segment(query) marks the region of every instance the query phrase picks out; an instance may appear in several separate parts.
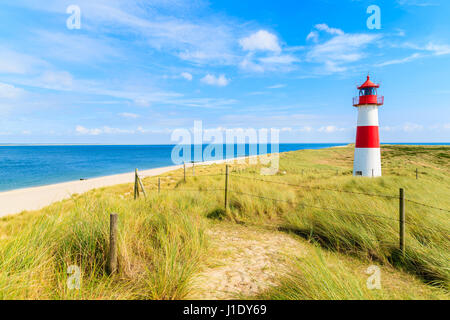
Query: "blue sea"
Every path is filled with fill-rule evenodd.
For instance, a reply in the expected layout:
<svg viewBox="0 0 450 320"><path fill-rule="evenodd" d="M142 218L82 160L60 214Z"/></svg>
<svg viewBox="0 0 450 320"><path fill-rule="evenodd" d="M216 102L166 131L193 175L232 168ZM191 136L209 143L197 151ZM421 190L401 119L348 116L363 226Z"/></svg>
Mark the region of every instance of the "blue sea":
<svg viewBox="0 0 450 320"><path fill-rule="evenodd" d="M115 174L130 172L137 168L141 170L173 165L171 156L174 145L61 145L47 146L31 145L29 146L0 146L0 191L6 191L21 188L46 185L82 179L86 179ZM279 152L283 152L304 149L317 149L344 145L348 143L330 144L279 144ZM192 160L196 161L209 160L201 158L201 152L197 152L197 158L185 159L187 163ZM242 156L235 145L235 155L226 154L223 146L224 153L229 158L235 156ZM245 155L256 154L250 150L249 145L245 145ZM256 153L260 154L267 151L258 149ZM267 152L271 152L270 145ZM192 149L192 156L195 154Z"/></svg>

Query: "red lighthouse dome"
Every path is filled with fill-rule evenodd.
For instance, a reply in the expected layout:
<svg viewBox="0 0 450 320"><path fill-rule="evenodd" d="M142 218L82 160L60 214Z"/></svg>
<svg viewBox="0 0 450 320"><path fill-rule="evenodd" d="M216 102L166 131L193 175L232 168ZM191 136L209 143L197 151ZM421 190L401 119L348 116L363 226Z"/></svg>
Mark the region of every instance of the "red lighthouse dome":
<svg viewBox="0 0 450 320"><path fill-rule="evenodd" d="M358 87L359 93L359 97L355 97L353 100L353 106L357 107L361 105L376 105L381 106L384 102L384 96L377 96L377 90L379 87L379 85L374 83L370 80L369 74L366 81L362 85Z"/></svg>

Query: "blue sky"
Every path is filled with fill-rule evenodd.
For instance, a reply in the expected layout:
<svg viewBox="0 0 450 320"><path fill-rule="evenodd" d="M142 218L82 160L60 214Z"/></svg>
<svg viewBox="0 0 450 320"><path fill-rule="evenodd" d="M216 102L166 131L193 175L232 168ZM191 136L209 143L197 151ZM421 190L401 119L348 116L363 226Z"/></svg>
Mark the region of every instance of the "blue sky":
<svg viewBox="0 0 450 320"><path fill-rule="evenodd" d="M382 142L448 142L450 134L450 1L440 0L353 1L349 0L283 1L202 1L164 0L148 1L126 0L50 0L43 1L1 0L0 8L0 143L132 143L141 144L170 143L171 132L178 128L191 128L195 120L202 120L204 129L237 128L281 128L281 142L353 142L355 134L356 109L352 107L352 97L357 94L356 85L363 83L369 71L375 82L381 83L380 94L385 95L385 104L380 110L380 133ZM69 5L77 5L81 10L81 29L67 29L66 22L70 15L65 12ZM374 3L381 9L381 29L368 29L366 22L370 15L365 10Z"/></svg>

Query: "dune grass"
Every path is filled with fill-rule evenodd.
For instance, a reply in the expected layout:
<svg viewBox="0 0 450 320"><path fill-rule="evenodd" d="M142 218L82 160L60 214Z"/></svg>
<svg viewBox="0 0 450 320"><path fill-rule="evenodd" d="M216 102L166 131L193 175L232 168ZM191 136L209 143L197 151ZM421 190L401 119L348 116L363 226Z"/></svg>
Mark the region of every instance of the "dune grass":
<svg viewBox="0 0 450 320"><path fill-rule="evenodd" d="M100 189L59 204L53 205L37 213L24 214L24 221L16 226L12 217L3 222L1 230L3 236L0 242L0 298L8 299L181 299L186 295L189 285L190 277L196 270L207 245L207 240L204 234L204 222L196 212L205 208L202 199L188 195L177 201L169 201L165 196L146 200L117 199ZM119 274L111 277L104 272L108 248L109 212L117 212L119 216ZM66 284L69 276L67 270L72 264L82 269L81 290L69 290Z"/></svg>
<svg viewBox="0 0 450 320"><path fill-rule="evenodd" d="M385 266L381 268L375 264L361 264L361 261L341 256L331 252L325 252L316 247L313 252L303 259L295 259L292 264L291 272L279 279L277 285L252 298L256 299L273 300L400 300L423 299L448 299L448 295L443 291L433 287L421 285L417 279L406 274L399 275L399 272ZM367 285L370 276L374 276L375 268L378 268L380 277L380 287L376 289Z"/></svg>
<svg viewBox="0 0 450 320"><path fill-rule="evenodd" d="M41 210L0 219L0 299L182 299L188 295L193 278L201 269L209 253L207 230L211 220L275 227L281 232L288 232L315 244L325 255L328 251L335 255L334 261L349 256L368 263L373 262L407 273L439 291L437 295L448 292L450 278L449 261L450 256L449 213L407 202L406 255L400 255L398 248L398 188L405 188L407 199L443 208L450 209L450 162L450 147L382 146L383 177L374 179L356 178L351 176L352 147L287 152L281 155L279 173L274 176L260 176L258 165L234 164L229 177L229 210L223 211L224 165L196 166L196 178L189 171L187 182L182 181L182 170L161 175L162 189L158 195L156 177L144 178L148 198L133 201L131 184L98 189L49 206ZM384 293L368 292L361 283L361 278L348 272L349 268L331 268L319 254L300 268L293 266L292 274L282 277L279 288L265 294L264 298L355 299L412 298L433 298L435 293L407 294L408 286L404 285ZM119 273L110 277L104 272L108 245L109 215L112 211L119 214ZM80 290L69 290L67 269L72 265L79 266L82 276ZM339 279L351 285L344 288L338 284ZM415 168L419 168L419 180L416 180ZM376 197L364 194L386 195L390 197ZM331 285L322 290L324 281Z"/></svg>

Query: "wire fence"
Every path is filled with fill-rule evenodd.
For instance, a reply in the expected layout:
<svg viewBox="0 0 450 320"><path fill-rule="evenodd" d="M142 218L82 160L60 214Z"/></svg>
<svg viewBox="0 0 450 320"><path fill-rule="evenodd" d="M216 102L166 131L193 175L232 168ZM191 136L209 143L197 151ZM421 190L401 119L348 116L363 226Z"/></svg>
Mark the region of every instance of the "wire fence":
<svg viewBox="0 0 450 320"><path fill-rule="evenodd" d="M304 185L280 181L276 181L258 178L253 176L245 176L231 173L233 174L228 174L229 177L232 177L245 180L250 180L267 183L287 186L300 189L316 190L350 194L361 195L389 199L393 199L398 200L400 196L396 195L379 194L371 193L329 188L318 186ZM441 208L406 198L405 197L405 201L412 203L412 204L432 209L450 213L450 209ZM199 174L189 177L216 177L220 176L225 177L226 173L218 173L216 174ZM160 179L185 178L188 176L180 175L170 175L166 176L157 177ZM175 188L171 189L164 189L167 190L179 191L181 189ZM223 191L226 189L215 189L212 191ZM195 191L198 189L193 189L189 191ZM277 199L271 199L274 200L279 200Z"/></svg>
<svg viewBox="0 0 450 320"><path fill-rule="evenodd" d="M329 191L346 193L364 195L376 197L382 197L386 198L397 199L398 197L399 196L394 196L378 194L375 194L359 192L349 191L340 189L322 188L324 187L314 186L301 185L295 184L276 181L273 181L262 179L251 177L245 177L237 175L231 175L231 176L239 178L248 179L269 183L270 183L289 186L298 188L311 189Z"/></svg>
<svg viewBox="0 0 450 320"><path fill-rule="evenodd" d="M367 217L391 221L399 223L400 236L400 248L404 253L404 240L405 234L401 224L412 226L433 232L440 231L444 231L444 228L433 228L405 219L404 210L404 206L405 202L409 202L415 205L443 212L450 212L450 209L441 208L405 198L402 191L396 196L384 194L378 194L366 192L351 191L347 190L297 184L281 181L277 181L259 178L254 176L243 175L239 175L235 173L230 174L227 165L225 173L211 174L199 174L188 177L190 178L213 177L217 177L221 176L225 178L225 188L204 188L203 186L199 188L179 188L178 186L174 188L161 188L161 179L167 179L178 178L186 180L187 178L185 169L184 175L171 175L158 177L158 183L153 185L158 191L158 193L165 192L224 192L225 198L225 210L227 210L228 197L228 193L275 202L281 202L302 208L307 208L314 209L319 212L336 212L345 215L351 215L354 217ZM239 191L229 188L229 178L234 178L244 180L256 181L270 184L283 185L297 189L317 190L324 191L350 194L361 195L392 200L398 200L400 204L400 211L399 218L395 218L384 215L374 214L364 212L321 206L307 203L303 201L298 201L290 199L279 199L262 195ZM136 188L139 189L139 177L136 173L135 196L139 196L139 192ZM382 239L376 239L375 242L387 242ZM144 188L141 181L140 187Z"/></svg>

